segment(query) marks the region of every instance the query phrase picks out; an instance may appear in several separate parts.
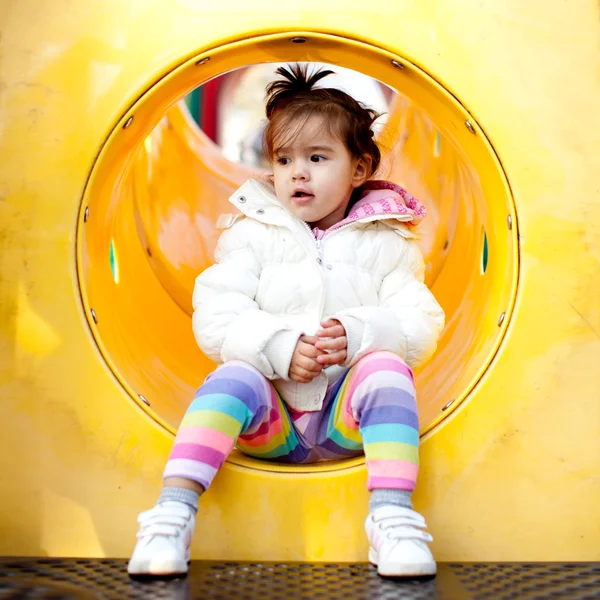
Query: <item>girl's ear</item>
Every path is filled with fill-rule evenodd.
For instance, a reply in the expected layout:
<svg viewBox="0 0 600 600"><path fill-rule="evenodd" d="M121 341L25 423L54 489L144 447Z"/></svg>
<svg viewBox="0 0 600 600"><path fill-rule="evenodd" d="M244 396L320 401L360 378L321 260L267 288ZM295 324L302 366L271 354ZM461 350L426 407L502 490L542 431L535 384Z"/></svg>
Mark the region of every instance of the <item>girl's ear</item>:
<svg viewBox="0 0 600 600"><path fill-rule="evenodd" d="M354 169L352 180L352 187L357 188L363 185L368 178L368 171L369 171L367 162L365 158L361 158L356 161Z"/></svg>

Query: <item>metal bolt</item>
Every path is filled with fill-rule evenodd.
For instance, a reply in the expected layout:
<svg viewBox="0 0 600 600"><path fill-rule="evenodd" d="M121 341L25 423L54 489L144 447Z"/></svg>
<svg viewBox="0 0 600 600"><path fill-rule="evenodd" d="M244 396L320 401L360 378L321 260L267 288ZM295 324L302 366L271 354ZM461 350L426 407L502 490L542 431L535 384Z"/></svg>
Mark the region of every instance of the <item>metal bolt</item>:
<svg viewBox="0 0 600 600"><path fill-rule="evenodd" d="M292 38L291 41L293 43L299 44L304 43L307 41L307 38L303 37L294 37L296 38Z"/></svg>
<svg viewBox="0 0 600 600"><path fill-rule="evenodd" d="M89 207L90 206L86 207L86 208L84 212L84 222L85 224L88 220L89 216Z"/></svg>
<svg viewBox="0 0 600 600"><path fill-rule="evenodd" d="M473 134L477 133L476 132L473 126L469 120L466 120L465 123L466 128Z"/></svg>
<svg viewBox="0 0 600 600"><path fill-rule="evenodd" d="M443 249L444 251L447 250L447 249L449 245L449 240L446 240L444 244Z"/></svg>
<svg viewBox="0 0 600 600"><path fill-rule="evenodd" d="M90 311L92 318L95 324L98 324L97 316L95 310L92 308Z"/></svg>
<svg viewBox="0 0 600 600"><path fill-rule="evenodd" d="M391 64L396 68L400 70L404 70L405 68L405 66L403 64L396 60L391 60Z"/></svg>
<svg viewBox="0 0 600 600"><path fill-rule="evenodd" d="M510 215L508 215L507 219L508 229L511 230L512 230L512 216Z"/></svg>
<svg viewBox="0 0 600 600"><path fill-rule="evenodd" d="M453 399L449 401L442 407L442 411L446 411L455 401L455 399Z"/></svg>
<svg viewBox="0 0 600 600"><path fill-rule="evenodd" d="M151 406L150 405L149 401L141 394L138 394L138 396L142 402L146 404L147 406Z"/></svg>
<svg viewBox="0 0 600 600"><path fill-rule="evenodd" d="M258 215L262 215L266 212L263 209L259 209L256 211Z"/></svg>
<svg viewBox="0 0 600 600"><path fill-rule="evenodd" d="M147 246L146 251L148 256L151 257L152 257L152 253L150 248L148 247Z"/></svg>
<svg viewBox="0 0 600 600"><path fill-rule="evenodd" d="M240 203L244 203L246 202L246 198L244 196L240 196L238 199L239 204Z"/></svg>
<svg viewBox="0 0 600 600"><path fill-rule="evenodd" d="M196 62L195 65L196 66L200 66L207 63L210 59L210 57L204 57Z"/></svg>
<svg viewBox="0 0 600 600"><path fill-rule="evenodd" d="M132 116L130 116L127 120L123 126L123 130L124 129L128 128L131 124L133 120L134 117Z"/></svg>
<svg viewBox="0 0 600 600"><path fill-rule="evenodd" d="M498 326L501 326L505 319L506 313L504 312L502 312L498 320Z"/></svg>

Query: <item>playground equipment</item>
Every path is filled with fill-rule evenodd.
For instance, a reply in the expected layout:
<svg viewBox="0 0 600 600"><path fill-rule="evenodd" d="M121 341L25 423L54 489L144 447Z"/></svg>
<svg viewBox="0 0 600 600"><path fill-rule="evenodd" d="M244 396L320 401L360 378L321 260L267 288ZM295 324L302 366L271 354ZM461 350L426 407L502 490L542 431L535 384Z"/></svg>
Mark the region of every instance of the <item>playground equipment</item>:
<svg viewBox="0 0 600 600"><path fill-rule="evenodd" d="M594 157L598 146L600 84L594 74L599 39L597 2L582 3L575 9L540 2L462 3L442 0L434 5L377 1L368 5L329 2L255 2L250 12L242 2L229 0L208 11L204 3L92 0L78 5L61 0L45 5L27 0L0 3L0 34L4 51L0 71L0 360L2 505L4 510L0 554L71 556L127 556L134 543L137 513L154 502L173 433L195 389L213 366L194 345L190 322L192 278L211 261L217 215L228 208L226 197L251 172L226 161L177 103L194 88L224 72L253 63L302 60L341 64L372 76L399 91L385 136L387 172L427 204L432 214L421 240L428 264L427 279L449 319L436 356L417 374L423 438L417 508L427 516L439 560L591 560L598 557L600 332L600 196ZM366 476L362 459L295 467L260 462L234 453L202 501L193 558L272 560L365 560L366 544L362 522L367 507Z"/></svg>

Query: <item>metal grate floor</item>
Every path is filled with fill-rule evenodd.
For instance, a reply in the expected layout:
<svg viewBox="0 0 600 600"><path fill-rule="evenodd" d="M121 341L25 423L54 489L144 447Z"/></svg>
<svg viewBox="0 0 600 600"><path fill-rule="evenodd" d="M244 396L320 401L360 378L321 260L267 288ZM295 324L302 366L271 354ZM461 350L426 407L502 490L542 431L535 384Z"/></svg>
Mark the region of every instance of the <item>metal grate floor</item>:
<svg viewBox="0 0 600 600"><path fill-rule="evenodd" d="M402 598L408 600L479 600L548 599L581 600L600 599L600 563L483 563L439 564L438 577L420 580L391 580L378 577L375 568L367 564L214 562L204 561L192 562L189 577L164 580L134 580L127 576L125 559L6 559L0 559L0 600L86 600L163 599L174 600L211 599L262 600L294 598L345 600L363 599L382 600Z"/></svg>

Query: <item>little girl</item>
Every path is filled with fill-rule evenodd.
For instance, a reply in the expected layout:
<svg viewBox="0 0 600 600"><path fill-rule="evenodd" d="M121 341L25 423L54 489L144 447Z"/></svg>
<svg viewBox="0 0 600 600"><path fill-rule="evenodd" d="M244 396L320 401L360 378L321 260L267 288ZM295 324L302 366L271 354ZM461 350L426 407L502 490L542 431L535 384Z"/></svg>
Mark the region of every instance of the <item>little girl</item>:
<svg viewBox="0 0 600 600"><path fill-rule="evenodd" d="M371 127L378 115L338 89L314 88L315 84L333 71L321 70L309 77L304 66L277 69L283 78L267 86L265 153L273 168L272 183L249 179L229 200L241 213L221 217L218 226L223 229L215 255L216 263L198 276L193 296L193 329L201 350L221 366L206 378L183 419L164 473L164 488L155 507L141 514L137 545L127 568L130 574L161 575L187 573L199 496L206 490L234 446L256 458L298 464L365 454L371 503L365 527L370 544L369 559L383 576L433 575L436 571L424 518L412 509L411 496L417 478L419 430L412 369L433 355L444 320L444 313L424 283L424 264L412 229L425 217L425 208L402 188L390 182L370 180L381 160Z"/></svg>

